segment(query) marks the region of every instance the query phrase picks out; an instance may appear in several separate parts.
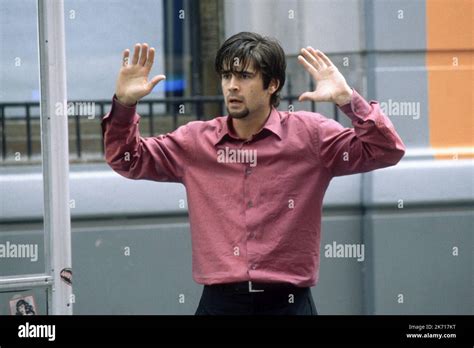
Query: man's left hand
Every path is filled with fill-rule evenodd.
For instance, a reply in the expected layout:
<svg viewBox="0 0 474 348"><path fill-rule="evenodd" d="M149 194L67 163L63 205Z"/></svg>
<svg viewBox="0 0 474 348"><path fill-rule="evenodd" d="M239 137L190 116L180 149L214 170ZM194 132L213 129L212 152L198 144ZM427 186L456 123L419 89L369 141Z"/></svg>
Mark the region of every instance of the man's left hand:
<svg viewBox="0 0 474 348"><path fill-rule="evenodd" d="M319 101L333 102L341 106L350 102L353 91L337 68L325 54L319 50L316 50L311 47L301 49L301 55L298 56L298 60L310 74L316 83L316 88L313 92L308 91L304 93L299 97L299 101L306 101L306 100L318 102Z"/></svg>

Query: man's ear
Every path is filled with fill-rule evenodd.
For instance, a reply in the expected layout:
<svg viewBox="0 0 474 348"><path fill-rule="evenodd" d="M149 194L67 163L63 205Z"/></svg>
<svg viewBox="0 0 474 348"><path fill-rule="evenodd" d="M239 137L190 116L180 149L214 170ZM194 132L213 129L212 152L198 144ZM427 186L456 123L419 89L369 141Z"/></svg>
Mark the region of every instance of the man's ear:
<svg viewBox="0 0 474 348"><path fill-rule="evenodd" d="M271 94L272 94L278 89L280 82L278 79L272 79L270 82L268 89L270 93Z"/></svg>

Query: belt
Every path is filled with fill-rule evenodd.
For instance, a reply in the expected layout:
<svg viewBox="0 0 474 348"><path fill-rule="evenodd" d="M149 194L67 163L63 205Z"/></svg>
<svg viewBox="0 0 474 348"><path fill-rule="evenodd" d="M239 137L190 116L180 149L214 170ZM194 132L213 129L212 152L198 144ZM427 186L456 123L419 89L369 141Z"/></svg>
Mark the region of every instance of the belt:
<svg viewBox="0 0 474 348"><path fill-rule="evenodd" d="M250 293L253 292L276 291L288 290L297 289L301 289L301 288L289 283L266 283L247 281L242 282L230 283L206 285L211 288L226 292Z"/></svg>

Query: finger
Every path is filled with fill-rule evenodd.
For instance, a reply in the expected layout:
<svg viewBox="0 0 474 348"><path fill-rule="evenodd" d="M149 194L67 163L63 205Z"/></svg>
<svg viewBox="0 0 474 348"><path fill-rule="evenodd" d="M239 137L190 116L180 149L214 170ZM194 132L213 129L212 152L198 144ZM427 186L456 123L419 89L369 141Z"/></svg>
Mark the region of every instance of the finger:
<svg viewBox="0 0 474 348"><path fill-rule="evenodd" d="M129 59L129 55L130 53L129 49L125 49L127 50L124 50L123 54L122 63L123 66L128 66Z"/></svg>
<svg viewBox="0 0 474 348"><path fill-rule="evenodd" d="M318 63L321 68L323 69L327 67L326 63L322 60L322 58L318 55L316 50L310 46L308 46L307 49L312 55Z"/></svg>
<svg viewBox="0 0 474 348"><path fill-rule="evenodd" d="M334 66L334 65L330 59L321 51L319 50L315 50L313 49L315 53L316 53L318 57L320 57L328 67Z"/></svg>
<svg viewBox="0 0 474 348"><path fill-rule="evenodd" d="M301 94L298 99L299 102L308 101L312 100L311 99L311 92L306 92L302 94Z"/></svg>
<svg viewBox="0 0 474 348"><path fill-rule="evenodd" d="M313 77L315 79L318 73L315 67L308 62L302 55L298 55L298 60L304 67Z"/></svg>
<svg viewBox="0 0 474 348"><path fill-rule="evenodd" d="M137 43L134 48L134 52L132 60L132 64L135 65L138 63L140 50L141 47L139 43Z"/></svg>
<svg viewBox="0 0 474 348"><path fill-rule="evenodd" d="M318 70L321 69L321 66L317 60L316 57L311 54L307 49L304 48L300 50L304 58Z"/></svg>
<svg viewBox="0 0 474 348"><path fill-rule="evenodd" d="M306 92L301 95L300 96L298 100L301 102L304 101L312 101L316 102L323 101L327 101L318 91L315 91L311 92Z"/></svg>
<svg viewBox="0 0 474 348"><path fill-rule="evenodd" d="M167 78L166 77L165 75L155 75L150 81L148 85L150 91L161 81Z"/></svg>
<svg viewBox="0 0 474 348"><path fill-rule="evenodd" d="M145 64L145 67L150 68L152 67L154 61L155 51L155 50L152 46L149 50L148 56L147 60Z"/></svg>
<svg viewBox="0 0 474 348"><path fill-rule="evenodd" d="M139 65L144 66L146 62L148 53L148 46L145 42L142 46L141 54L140 56Z"/></svg>

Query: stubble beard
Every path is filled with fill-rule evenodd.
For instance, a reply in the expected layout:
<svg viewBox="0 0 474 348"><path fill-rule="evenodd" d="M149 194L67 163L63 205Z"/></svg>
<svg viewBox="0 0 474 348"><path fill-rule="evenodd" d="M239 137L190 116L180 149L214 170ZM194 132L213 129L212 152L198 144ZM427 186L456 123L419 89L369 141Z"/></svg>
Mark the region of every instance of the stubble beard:
<svg viewBox="0 0 474 348"><path fill-rule="evenodd" d="M237 111L231 112L229 108L227 106L227 111L229 116L236 119L241 119L247 117L249 114L249 109L246 107L244 107L244 109L240 111Z"/></svg>

